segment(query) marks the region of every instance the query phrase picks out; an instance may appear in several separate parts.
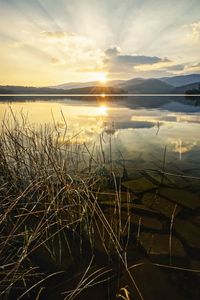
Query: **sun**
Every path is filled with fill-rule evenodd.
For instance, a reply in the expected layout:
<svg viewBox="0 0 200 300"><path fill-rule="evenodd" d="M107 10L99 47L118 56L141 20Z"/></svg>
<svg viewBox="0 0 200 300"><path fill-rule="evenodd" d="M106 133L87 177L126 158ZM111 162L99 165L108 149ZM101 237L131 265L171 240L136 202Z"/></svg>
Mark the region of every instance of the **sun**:
<svg viewBox="0 0 200 300"><path fill-rule="evenodd" d="M103 84L105 84L106 83L108 79L107 78L107 73L101 72L103 73L99 73L98 75L99 81Z"/></svg>

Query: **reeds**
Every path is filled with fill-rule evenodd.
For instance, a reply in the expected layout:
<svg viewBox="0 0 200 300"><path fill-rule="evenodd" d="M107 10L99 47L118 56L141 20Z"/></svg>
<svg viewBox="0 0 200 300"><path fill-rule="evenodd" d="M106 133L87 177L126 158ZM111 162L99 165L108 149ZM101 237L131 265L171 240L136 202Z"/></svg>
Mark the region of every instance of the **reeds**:
<svg viewBox="0 0 200 300"><path fill-rule="evenodd" d="M43 292L53 278L60 276L64 273L68 280L76 274L76 268L85 267L84 276L73 290L64 290L64 299L73 299L85 288L84 283L88 285L98 283L100 275L110 273L102 267L87 277L88 262L95 254L95 244L98 239L105 250L106 257L109 263L112 250L126 269L127 267L121 236L123 230L121 222L121 204L120 194L112 167L111 175L116 191L116 213L120 225L114 230L112 221L107 219L98 202L97 195L104 181L99 169L104 169L106 161L102 140L99 147L92 145L91 149L85 145L75 143L73 139L67 135L67 125L62 133L54 121L54 126L47 125L40 127L36 127L28 122L28 117L22 114L19 120L11 110L5 117L0 130L0 199L1 203L0 216L0 229L1 233L0 240L0 298L11 299L43 299ZM113 165L112 158L110 152L110 160ZM130 225L126 224L130 231ZM106 277L110 278L110 274Z"/></svg>

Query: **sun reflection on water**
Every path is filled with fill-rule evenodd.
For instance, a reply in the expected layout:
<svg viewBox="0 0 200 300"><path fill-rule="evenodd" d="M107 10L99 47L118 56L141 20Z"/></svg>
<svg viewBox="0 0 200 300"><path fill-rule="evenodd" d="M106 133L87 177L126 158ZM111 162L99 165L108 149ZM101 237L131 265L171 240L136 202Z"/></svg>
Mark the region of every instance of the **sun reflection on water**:
<svg viewBox="0 0 200 300"><path fill-rule="evenodd" d="M108 114L108 107L106 105L102 104L98 109L99 110L99 114L105 116Z"/></svg>

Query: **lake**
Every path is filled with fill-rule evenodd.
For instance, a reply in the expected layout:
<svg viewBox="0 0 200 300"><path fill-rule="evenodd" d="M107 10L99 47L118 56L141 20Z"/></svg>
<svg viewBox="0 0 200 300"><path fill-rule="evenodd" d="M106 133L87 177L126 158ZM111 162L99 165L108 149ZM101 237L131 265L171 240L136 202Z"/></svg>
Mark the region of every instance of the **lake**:
<svg viewBox="0 0 200 300"><path fill-rule="evenodd" d="M0 97L0 124L6 127L0 140L0 170L2 211L4 211L2 237L4 253L9 253L11 264L6 261L5 270L16 260L18 265L20 251L16 251L16 246L21 245L21 261L26 262L25 251L29 251L28 266L30 262L48 278L49 274L57 274L52 281L47 281L42 299L60 299L58 295L66 295L66 291L82 289L79 275L86 283L90 280L92 288L83 289L90 294L83 299L94 299L98 293L100 299L114 299L118 290L125 286L132 288L132 277L137 283L143 296L135 299L148 299L153 292L151 299L162 299L164 296L157 296L159 291L169 299L199 299L199 292L195 287L199 287L200 245L199 232L200 222L200 100L194 97L188 98L178 96L90 96L24 96ZM14 124L22 125L23 132L16 130L11 135L9 129ZM41 125L46 130L36 134L32 129L41 130ZM107 276L99 277L99 270ZM56 270L65 270L62 275ZM13 118L20 121L13 123ZM97 277L98 283L93 284ZM108 267L109 273L104 272ZM11 233L8 238L8 229ZM92 264L92 269L87 273Z"/></svg>
<svg viewBox="0 0 200 300"><path fill-rule="evenodd" d="M20 118L21 114L28 115L29 122L37 126L46 124L55 125L61 133L65 131L67 126L67 138L71 138L75 139L77 143L85 143L90 146L98 143L101 135L107 158L109 160L110 142L112 147L112 159L119 162L123 160L131 173L131 169L162 169L164 157L165 155L165 171L196 177L200 177L200 99L196 98L188 98L180 96L126 96L108 97L104 95L98 97L64 96L27 96L20 97L0 97L0 123L5 118L9 118L10 110Z"/></svg>

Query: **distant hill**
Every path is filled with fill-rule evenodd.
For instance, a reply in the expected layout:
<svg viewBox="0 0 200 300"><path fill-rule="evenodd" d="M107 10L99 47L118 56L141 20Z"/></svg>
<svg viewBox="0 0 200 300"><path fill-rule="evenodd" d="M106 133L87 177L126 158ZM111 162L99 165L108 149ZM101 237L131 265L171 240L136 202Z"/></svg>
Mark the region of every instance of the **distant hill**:
<svg viewBox="0 0 200 300"><path fill-rule="evenodd" d="M38 88L32 87L12 86L0 86L0 94L122 94L127 93L126 91L120 88L115 87L101 86L94 86L79 88L72 89L66 90L62 89L50 88Z"/></svg>
<svg viewBox="0 0 200 300"><path fill-rule="evenodd" d="M200 82L200 74L191 74L189 75L183 75L179 76L169 77L160 78L160 80L174 86L174 87L178 87Z"/></svg>
<svg viewBox="0 0 200 300"><path fill-rule="evenodd" d="M135 78L128 80L111 80L106 82L102 87L102 83L95 81L94 82L68 83L50 87L42 87L38 88L34 87L12 86L0 86L0 94L127 94L125 93L134 94L183 94L190 90L196 89L200 82L200 74L190 74L192 75L174 76L175 77L153 78L148 79L142 78Z"/></svg>
<svg viewBox="0 0 200 300"><path fill-rule="evenodd" d="M199 90L200 83L191 83L193 84L189 84L179 87L177 87L176 90L178 93L196 94L199 94L200 92L200 88Z"/></svg>
<svg viewBox="0 0 200 300"><path fill-rule="evenodd" d="M152 94L156 93L157 94L162 93L166 94L167 93L173 93L174 91L174 87L158 79L148 79L144 80L140 80L142 81L138 84L132 84L125 86L125 90L129 92L127 93L142 94Z"/></svg>
<svg viewBox="0 0 200 300"><path fill-rule="evenodd" d="M65 90L67 93L68 94L125 94L128 92L123 89L115 87L101 86L91 86L89 87L80 88Z"/></svg>
<svg viewBox="0 0 200 300"><path fill-rule="evenodd" d="M44 87L38 87L40 88L34 87L16 86L0 86L0 94L62 94L66 93L66 91L62 89L56 89Z"/></svg>
<svg viewBox="0 0 200 300"><path fill-rule="evenodd" d="M66 83L58 85L52 86L49 88L63 89L67 90L79 88L82 88L94 86L99 86L101 87L102 85L105 86L118 86L119 84L125 82L122 80L108 80L107 82L102 84L101 82L100 81L84 82L74 82Z"/></svg>
<svg viewBox="0 0 200 300"><path fill-rule="evenodd" d="M2 86L2 88L0 85L0 94L12 94L13 93L11 89L7 88Z"/></svg>
<svg viewBox="0 0 200 300"><path fill-rule="evenodd" d="M120 83L116 83L115 86L125 89L127 89L127 87L131 86L135 86L140 84L144 82L147 79L141 78L134 78L129 80L118 82Z"/></svg>
<svg viewBox="0 0 200 300"><path fill-rule="evenodd" d="M169 77L144 79L146 78L135 78L127 80L111 80L106 83L106 85L111 87L123 89L125 91L129 93L140 94L157 94L184 93L188 89L187 85L199 83L200 81L200 74L193 74L189 75L185 75ZM92 82L72 83L63 84L52 87L55 88L59 88L66 89L68 93L86 93L87 90L78 91L74 92L73 89L87 88L91 89L91 86L99 87L103 84L97 81Z"/></svg>

